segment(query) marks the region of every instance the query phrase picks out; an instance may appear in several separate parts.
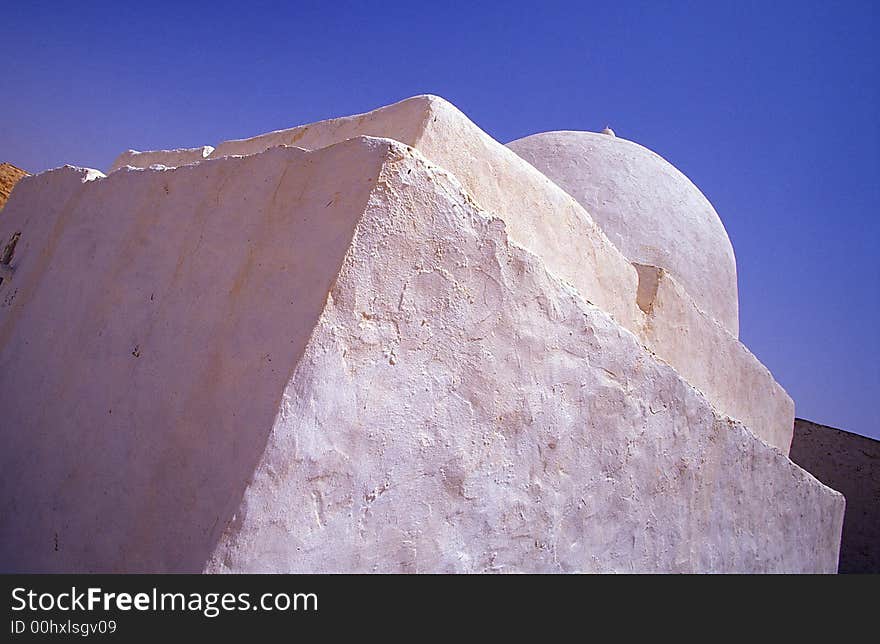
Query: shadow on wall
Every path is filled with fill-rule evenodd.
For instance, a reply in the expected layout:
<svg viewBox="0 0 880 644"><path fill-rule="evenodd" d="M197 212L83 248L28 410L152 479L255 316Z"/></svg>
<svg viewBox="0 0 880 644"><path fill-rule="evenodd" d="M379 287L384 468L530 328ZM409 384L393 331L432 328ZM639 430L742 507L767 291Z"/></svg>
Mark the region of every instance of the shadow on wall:
<svg viewBox="0 0 880 644"><path fill-rule="evenodd" d="M0 572L200 572L241 501L244 489L261 456L292 372L300 359L346 253L379 167L375 150L350 151L365 188L340 194L328 169L312 173L317 165L337 163L338 149L315 152L278 148L261 155L220 160L170 171L122 172L84 184L73 168L64 168L22 182L0 219L0 238L22 231L12 268L15 274L0 287L0 441Z"/></svg>
<svg viewBox="0 0 880 644"><path fill-rule="evenodd" d="M830 487L842 493L847 498L840 552L839 573L880 573L880 441L801 419L796 419L790 457L793 461Z"/></svg>

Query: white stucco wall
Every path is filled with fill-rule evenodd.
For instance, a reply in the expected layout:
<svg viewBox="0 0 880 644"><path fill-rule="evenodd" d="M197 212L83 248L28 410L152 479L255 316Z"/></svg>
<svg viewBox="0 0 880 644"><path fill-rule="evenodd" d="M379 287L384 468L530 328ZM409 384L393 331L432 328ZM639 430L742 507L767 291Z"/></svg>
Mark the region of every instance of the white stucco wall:
<svg viewBox="0 0 880 644"><path fill-rule="evenodd" d="M124 170L83 183L86 173L69 167L24 180L0 217L0 240L21 231L10 278L0 285L0 435L0 566L5 571L233 571L834 571L844 501L736 421L725 418L673 369L646 350L639 338L548 268L547 260L515 241L504 216L480 206L462 182L416 150L389 140L360 137L313 152L287 147L166 170Z"/></svg>

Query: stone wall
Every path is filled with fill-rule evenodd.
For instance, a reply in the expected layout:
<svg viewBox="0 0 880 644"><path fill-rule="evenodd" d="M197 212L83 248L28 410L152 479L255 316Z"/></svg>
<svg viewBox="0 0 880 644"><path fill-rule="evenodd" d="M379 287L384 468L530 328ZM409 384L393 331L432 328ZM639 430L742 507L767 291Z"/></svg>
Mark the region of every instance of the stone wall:
<svg viewBox="0 0 880 644"><path fill-rule="evenodd" d="M839 573L880 573L880 441L801 419L796 418L790 458L827 485L841 492L847 498L840 554Z"/></svg>

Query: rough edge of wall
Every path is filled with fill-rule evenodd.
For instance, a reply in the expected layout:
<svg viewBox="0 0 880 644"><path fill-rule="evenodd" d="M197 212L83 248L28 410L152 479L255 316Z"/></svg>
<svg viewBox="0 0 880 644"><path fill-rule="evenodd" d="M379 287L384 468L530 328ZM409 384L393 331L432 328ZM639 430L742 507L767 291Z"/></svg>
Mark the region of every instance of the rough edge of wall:
<svg viewBox="0 0 880 644"><path fill-rule="evenodd" d="M161 165L167 167L176 167L198 163L208 158L215 149L211 146L202 146L196 148L167 150L145 151L127 150L118 156L109 170L107 174L128 166L143 169L155 165Z"/></svg>

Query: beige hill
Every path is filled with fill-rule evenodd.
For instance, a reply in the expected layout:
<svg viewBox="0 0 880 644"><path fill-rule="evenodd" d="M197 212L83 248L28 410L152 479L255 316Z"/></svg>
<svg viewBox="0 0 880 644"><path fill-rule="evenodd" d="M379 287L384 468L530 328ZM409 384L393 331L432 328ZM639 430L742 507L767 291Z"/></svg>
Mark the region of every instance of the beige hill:
<svg viewBox="0 0 880 644"><path fill-rule="evenodd" d="M1 210L9 198L14 187L23 178L30 175L27 172L9 163L4 162L0 164L0 208Z"/></svg>

